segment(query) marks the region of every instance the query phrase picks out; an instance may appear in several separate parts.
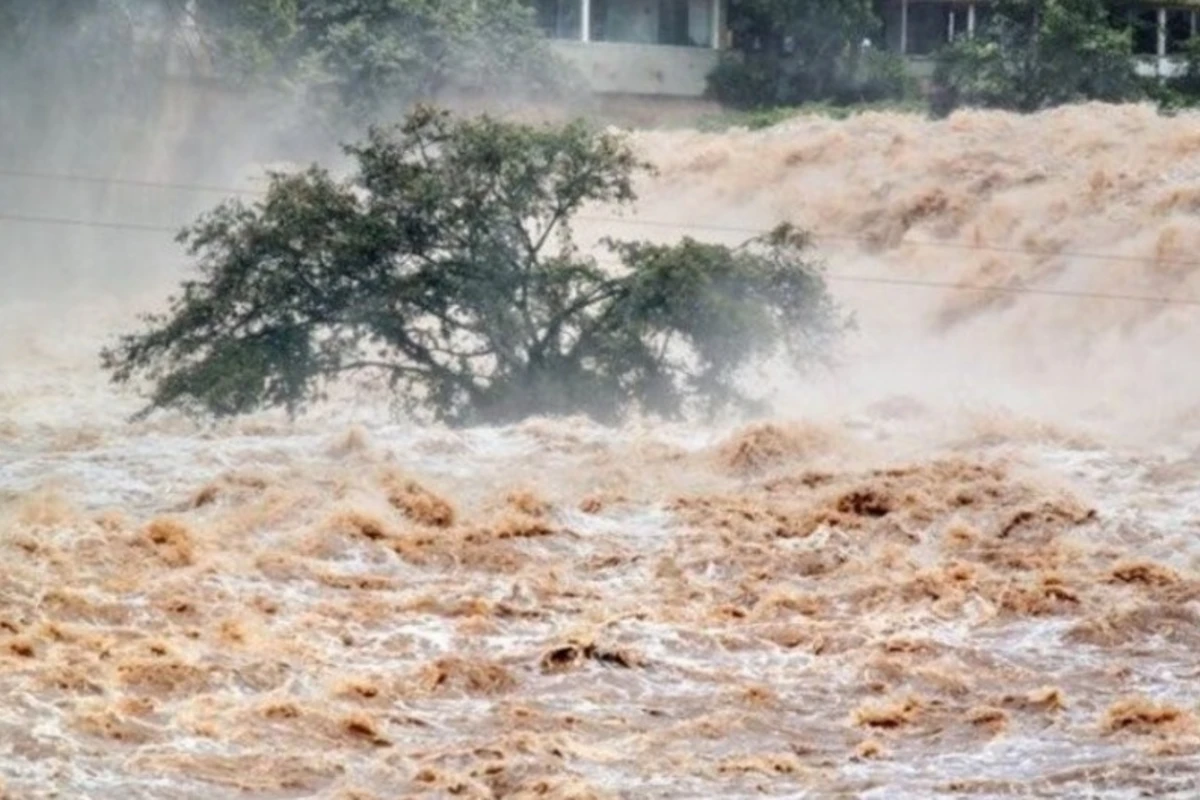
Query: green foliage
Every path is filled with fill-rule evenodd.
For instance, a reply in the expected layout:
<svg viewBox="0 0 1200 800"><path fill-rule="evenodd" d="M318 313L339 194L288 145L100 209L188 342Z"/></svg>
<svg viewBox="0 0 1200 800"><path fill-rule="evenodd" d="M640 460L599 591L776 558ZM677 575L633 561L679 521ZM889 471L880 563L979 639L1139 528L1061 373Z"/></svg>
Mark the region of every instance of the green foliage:
<svg viewBox="0 0 1200 800"><path fill-rule="evenodd" d="M737 128L745 128L749 130L762 130L799 117L814 117L841 120L847 119L857 114L872 112L887 112L925 115L928 106L922 99L913 100L868 102L842 105L827 103L812 103L799 106L726 111L702 117L694 124L697 129L706 132L722 132Z"/></svg>
<svg viewBox="0 0 1200 800"><path fill-rule="evenodd" d="M709 77L709 95L733 108L765 108L819 101L842 103L865 102L902 97L913 88L899 58L863 46L864 41L877 36L882 28L871 0L736 0L731 3L729 24L737 51L724 59Z"/></svg>
<svg viewBox="0 0 1200 800"><path fill-rule="evenodd" d="M873 48L863 54L860 82L850 86L850 97L857 103L876 103L897 102L902 103L918 99L921 93L919 82L910 72L904 57L894 52Z"/></svg>
<svg viewBox="0 0 1200 800"><path fill-rule="evenodd" d="M1158 103L1161 110L1168 113L1200 106L1200 37L1192 37L1183 46L1181 72L1164 80L1150 79L1146 81L1147 94Z"/></svg>
<svg viewBox="0 0 1200 800"><path fill-rule="evenodd" d="M30 75L40 82L33 95L60 94L64 87L86 86L83 96L123 106L122 92L136 84L140 91L162 78L171 53L183 54L202 72L227 82L289 85L309 95L323 111L322 123L342 122L338 129L368 123L423 100L435 100L453 92L495 95L502 92L542 94L563 85L564 68L555 62L525 0L0 0L0 61L8 85L31 85Z"/></svg>
<svg viewBox="0 0 1200 800"><path fill-rule="evenodd" d="M149 53L162 58L187 27L205 44L213 47L217 62L235 55L238 50L278 51L293 34L297 0L0 0L0 40L7 55L39 56L65 62L77 61L83 55L93 58L88 65L93 69L110 69L136 56Z"/></svg>
<svg viewBox="0 0 1200 800"><path fill-rule="evenodd" d="M776 58L764 56L749 56L740 52L723 53L717 65L707 76L707 95L733 109L761 109L779 107L779 82L776 76Z"/></svg>
<svg viewBox="0 0 1200 800"><path fill-rule="evenodd" d="M432 101L441 98L447 90L487 92L510 91L534 92L552 89L556 72L546 43L536 26L531 6L521 0L299 0L298 29L292 49L307 81L322 90L319 94L333 101L334 114L347 112L358 122L367 122L417 101Z"/></svg>
<svg viewBox="0 0 1200 800"><path fill-rule="evenodd" d="M299 0L196 0L192 16L206 45L213 56L212 61L219 75L241 81L253 80L268 76L276 76L286 70L286 52L298 29Z"/></svg>
<svg viewBox="0 0 1200 800"><path fill-rule="evenodd" d="M16 160L41 144L48 132L86 126L89 146L72 155L80 160L137 130L135 118L149 108L155 99L153 90L141 76L162 73L163 48L146 45L145 31L150 27L169 23L167 7L131 7L121 0L0 0L0 116L4 118L5 134L0 139L0 158Z"/></svg>
<svg viewBox="0 0 1200 800"><path fill-rule="evenodd" d="M720 132L739 127L743 127L752 130L763 130L794 118L802 113L801 109L788 107L754 109L743 111L728 111L699 119L696 128L705 132Z"/></svg>
<svg viewBox="0 0 1200 800"><path fill-rule="evenodd" d="M998 0L991 21L972 39L959 39L939 53L934 79L933 105L935 113L947 113L957 106L966 105L1029 111L1082 100L1123 101L1138 98L1142 90L1133 68L1131 30L1113 28L1104 0Z"/></svg>
<svg viewBox="0 0 1200 800"><path fill-rule="evenodd" d="M778 356L797 364L826 354L842 323L808 254L808 239L786 227L734 249L686 239L677 245L609 242L610 264L581 253L573 244L569 222L585 203L625 205L634 199L633 179L645 166L621 139L576 125L537 129L488 119L459 120L423 107L397 128L372 131L366 142L345 148L358 164L353 178L341 183L316 166L301 174L274 176L266 199L251 207L229 201L180 234L200 268L164 314L148 318L146 331L126 336L103 353L103 363L119 383L144 375L154 382L149 408L178 408L227 416L274 405L295 413L347 372L383 375L409 410L451 423L504 422L532 413L582 413L610 421L635 408L667 416L752 403L736 382L743 368Z"/></svg>

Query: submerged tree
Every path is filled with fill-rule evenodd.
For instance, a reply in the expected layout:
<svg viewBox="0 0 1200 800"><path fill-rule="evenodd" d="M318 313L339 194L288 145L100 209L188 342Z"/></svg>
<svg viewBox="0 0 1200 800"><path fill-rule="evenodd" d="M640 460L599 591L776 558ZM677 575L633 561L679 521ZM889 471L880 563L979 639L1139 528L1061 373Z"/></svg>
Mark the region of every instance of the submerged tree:
<svg viewBox="0 0 1200 800"><path fill-rule="evenodd" d="M423 107L395 129L372 131L366 142L345 148L358 164L353 178L341 183L316 166L301 174L274 176L265 200L251 207L228 201L181 234L200 270L144 332L124 337L102 357L118 383L144 374L155 382L148 410L172 407L227 416L274 405L295 413L346 373L375 372L385 377L409 409L449 423L505 422L533 413L583 413L609 421L634 408L665 415L751 403L736 381L741 368L781 354L797 364L824 355L843 324L809 255L806 236L785 226L735 249L686 239L676 245L609 242L610 264L581 253L572 242L570 222L585 203L629 204L636 172L647 168L621 139L582 127L536 128L482 118L460 120Z"/></svg>

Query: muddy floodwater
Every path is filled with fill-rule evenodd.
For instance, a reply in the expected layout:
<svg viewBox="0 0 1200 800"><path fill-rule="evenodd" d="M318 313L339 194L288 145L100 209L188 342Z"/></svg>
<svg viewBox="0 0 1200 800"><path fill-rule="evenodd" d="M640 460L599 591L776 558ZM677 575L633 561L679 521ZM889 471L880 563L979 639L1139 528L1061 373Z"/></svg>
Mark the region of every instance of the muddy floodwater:
<svg viewBox="0 0 1200 800"><path fill-rule="evenodd" d="M659 166L638 211L661 239L687 232L722 241L786 217L821 231L831 288L859 323L837 369L797 380L779 376L773 416L712 426L637 422L616 430L580 420L538 419L503 429L445 430L397 419L371 390L348 388L333 402L293 422L268 414L210 426L166 415L128 423L138 398L105 383L95 352L157 301L155 292L0 301L0 798L673 798L1200 797L1200 393L1194 362L1200 338L1200 261L1200 140L1194 118L1163 119L1144 108L1087 108L1036 115L962 114L940 123L892 115L794 122L762 132L638 134L639 149ZM581 233L632 235L637 215L620 222L592 218ZM945 284L1008 286L1008 294L949 288ZM861 278L921 281L906 288Z"/></svg>

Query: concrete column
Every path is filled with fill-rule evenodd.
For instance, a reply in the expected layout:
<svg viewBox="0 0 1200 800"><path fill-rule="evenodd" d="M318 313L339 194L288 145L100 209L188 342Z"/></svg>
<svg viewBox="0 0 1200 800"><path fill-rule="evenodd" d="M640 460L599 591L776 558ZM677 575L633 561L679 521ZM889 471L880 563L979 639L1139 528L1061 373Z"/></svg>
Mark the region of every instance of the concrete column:
<svg viewBox="0 0 1200 800"><path fill-rule="evenodd" d="M1165 58L1167 51L1167 10L1164 6L1157 9L1157 55L1160 59Z"/></svg>
<svg viewBox="0 0 1200 800"><path fill-rule="evenodd" d="M710 20L711 28L711 45L712 49L721 49L721 37L722 27L721 20L722 0L712 0Z"/></svg>
<svg viewBox="0 0 1200 800"><path fill-rule="evenodd" d="M901 9L900 52L901 56L907 53L908 35L908 0L901 0Z"/></svg>
<svg viewBox="0 0 1200 800"><path fill-rule="evenodd" d="M947 9L947 41L952 42L955 36L956 16L956 9L952 6Z"/></svg>
<svg viewBox="0 0 1200 800"><path fill-rule="evenodd" d="M967 26L968 38L974 38L976 26L976 5L972 3L968 5L967 14Z"/></svg>
<svg viewBox="0 0 1200 800"><path fill-rule="evenodd" d="M591 4L589 0L580 0L581 27L580 28L580 40L587 43L591 40L590 17Z"/></svg>

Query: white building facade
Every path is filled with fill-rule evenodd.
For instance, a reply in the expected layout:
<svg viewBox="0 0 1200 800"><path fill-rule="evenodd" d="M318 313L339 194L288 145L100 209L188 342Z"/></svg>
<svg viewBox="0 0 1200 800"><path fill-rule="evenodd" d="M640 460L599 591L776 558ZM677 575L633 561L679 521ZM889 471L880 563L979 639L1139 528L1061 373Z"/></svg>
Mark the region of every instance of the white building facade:
<svg viewBox="0 0 1200 800"><path fill-rule="evenodd" d="M579 71L597 94L697 98L705 93L707 75L717 66L721 51L731 45L727 24L729 0L531 0L539 25L551 40L556 53ZM988 0L875 0L876 12L883 22L882 40L874 44L905 56L912 74L927 78L933 71L933 57L937 50L959 37L971 37L989 22L993 3ZM1178 56L1187 41L1200 33L1200 0L1174 0L1167 2L1134 0L1109 4L1113 26L1132 26L1138 71L1145 75L1171 76L1182 66Z"/></svg>
<svg viewBox="0 0 1200 800"><path fill-rule="evenodd" d="M539 25L551 39L555 52L579 71L596 93L682 97L699 97L705 92L707 76L716 65L727 38L725 32L726 0L534 0Z"/></svg>

